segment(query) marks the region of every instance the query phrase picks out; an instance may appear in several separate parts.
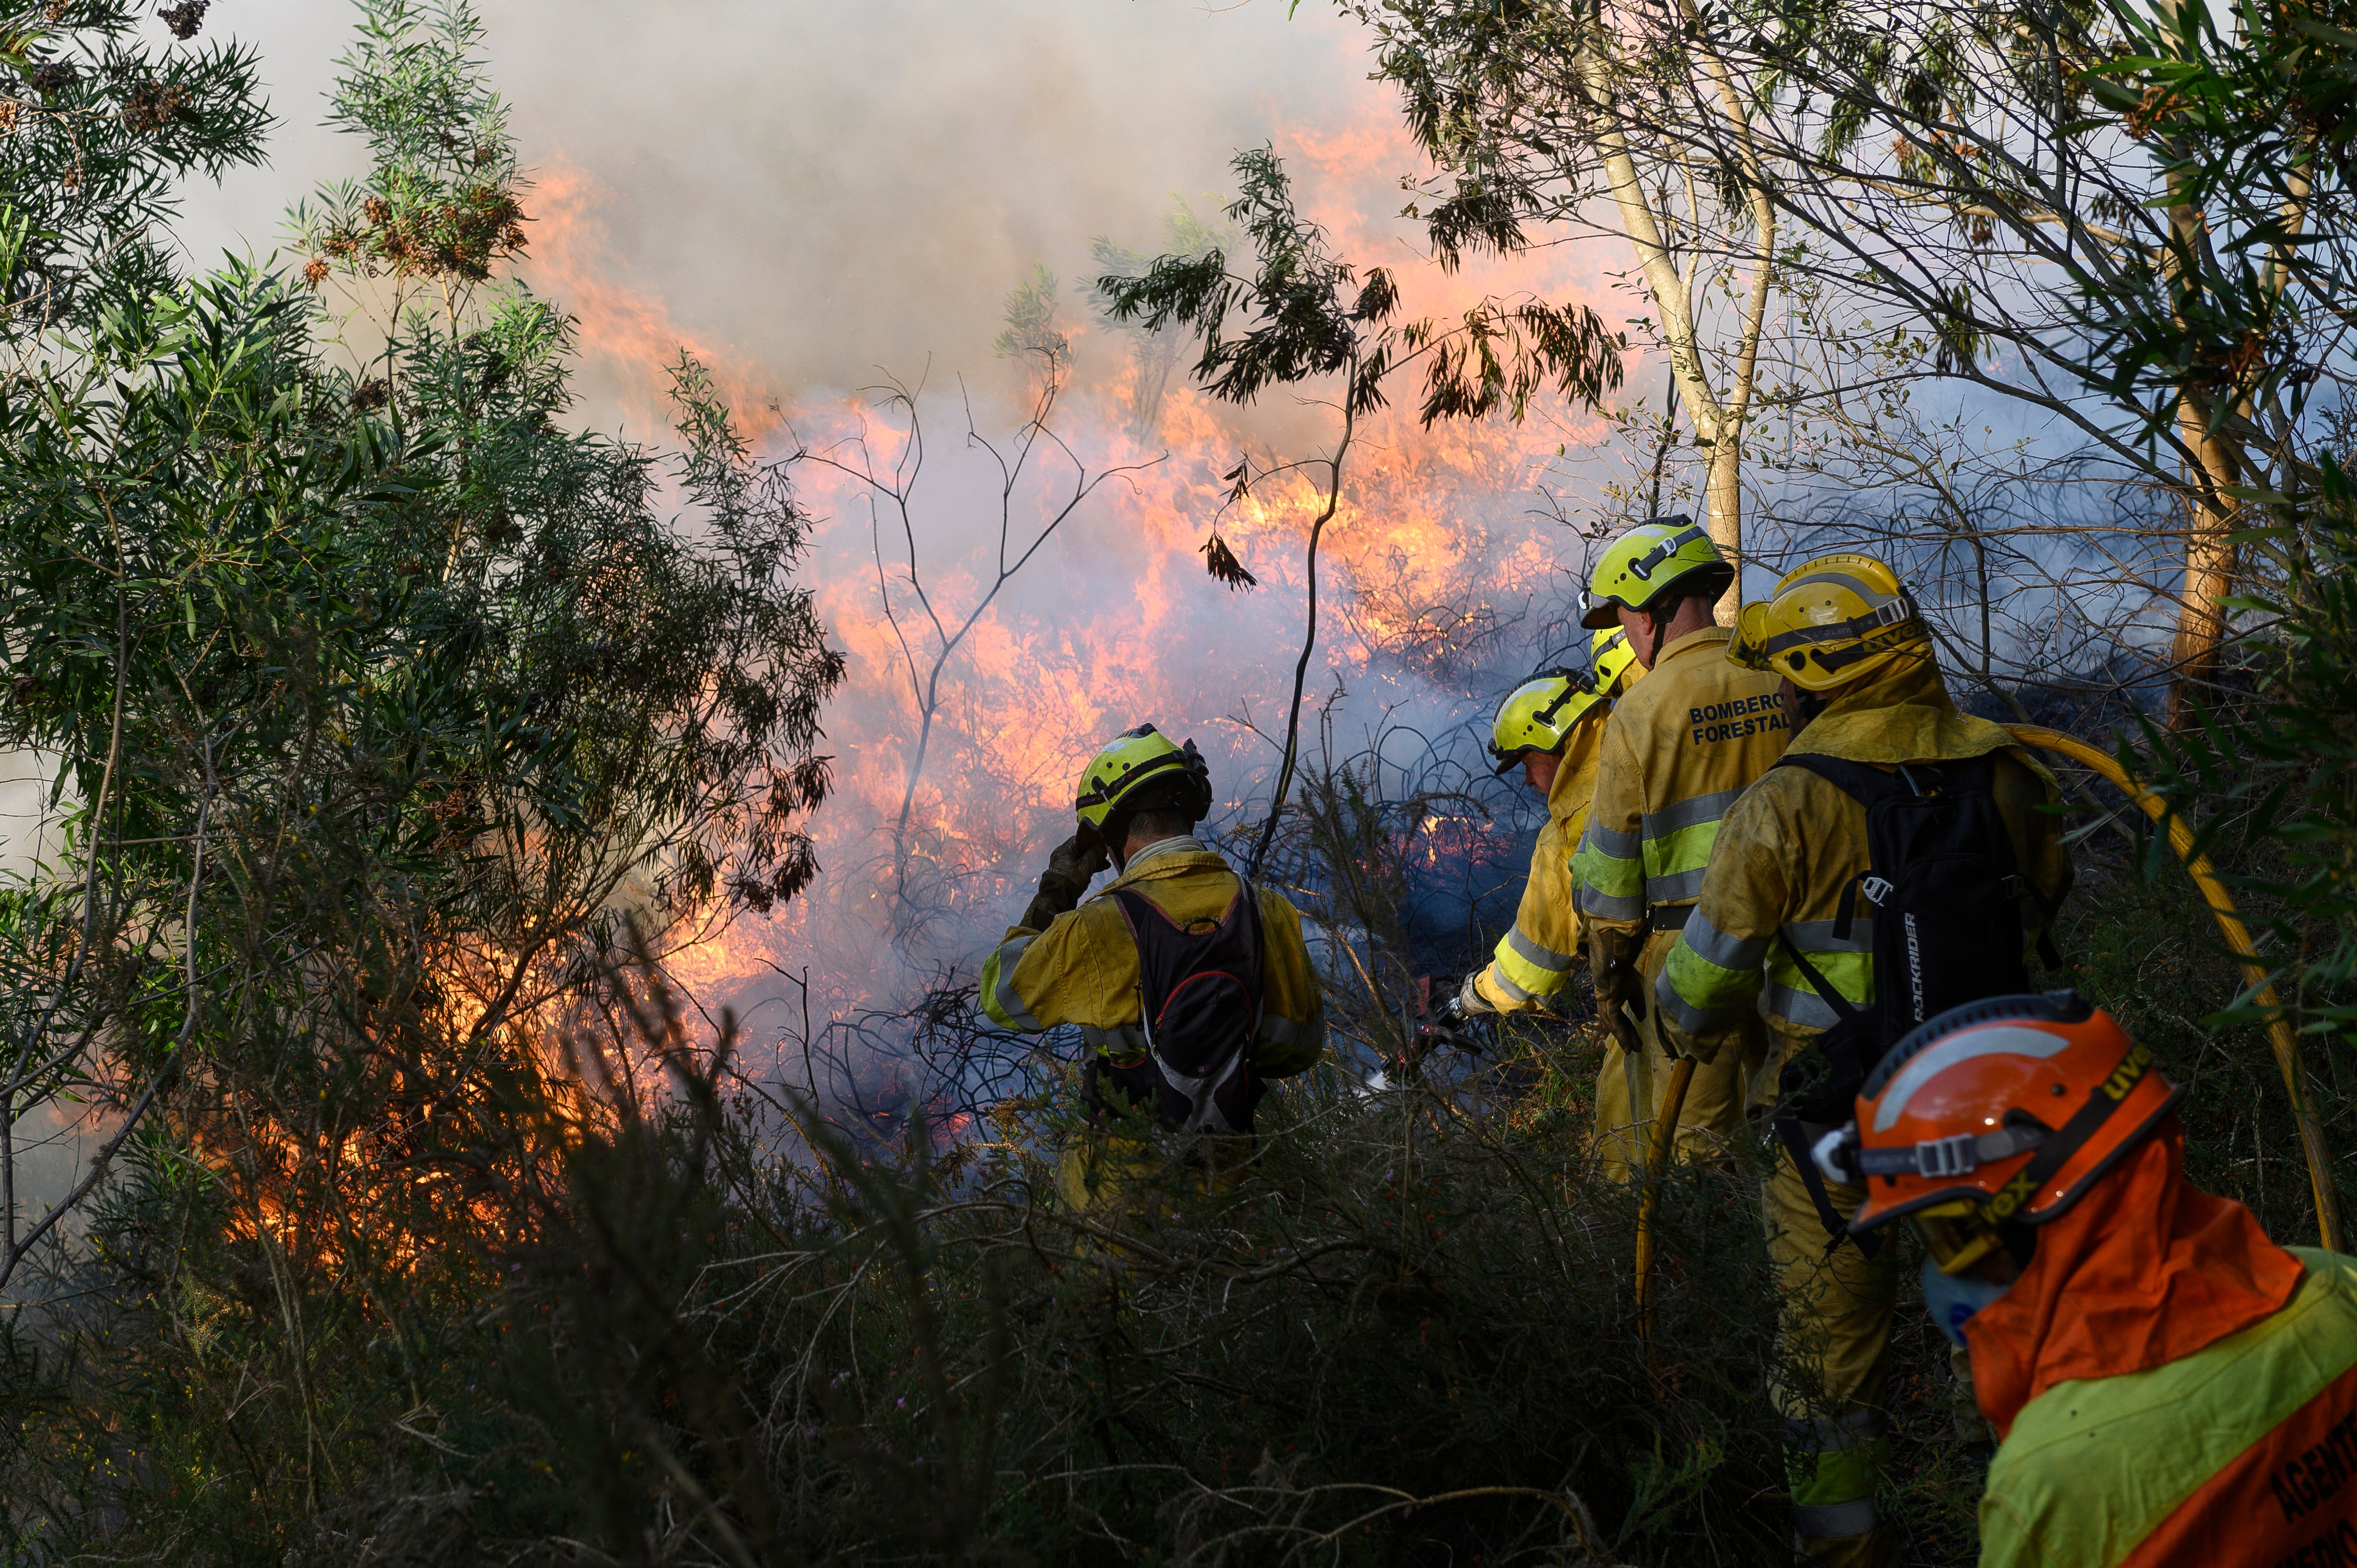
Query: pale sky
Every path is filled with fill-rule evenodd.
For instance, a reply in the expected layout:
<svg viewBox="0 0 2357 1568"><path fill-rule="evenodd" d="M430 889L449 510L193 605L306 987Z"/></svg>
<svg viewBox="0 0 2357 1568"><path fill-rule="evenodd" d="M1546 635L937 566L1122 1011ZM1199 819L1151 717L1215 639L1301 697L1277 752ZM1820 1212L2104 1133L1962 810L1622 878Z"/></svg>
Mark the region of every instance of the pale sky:
<svg viewBox="0 0 2357 1568"><path fill-rule="evenodd" d="M763 367L780 392L866 383L877 370L987 364L1003 296L1039 261L1062 276L1074 307L1094 234L1151 247L1173 193L1225 199L1233 152L1270 139L1297 158L1348 164L1348 206L1383 229L1365 262L1414 263L1394 179L1412 166L1390 90L1370 81L1364 35L1314 3L1288 21L1282 0L1253 0L1216 11L1196 0L495 0L486 7L490 62L526 162L543 175L534 251L544 258L577 253L607 277L664 301L683 333ZM274 166L191 191L182 235L196 258L275 244L286 205L320 180L361 172L358 144L318 125L350 13L331 0L221 0L207 27L261 45L271 102L284 122L273 143ZM554 228L578 213L587 251L568 251ZM562 301L567 280L542 273L536 280Z"/></svg>

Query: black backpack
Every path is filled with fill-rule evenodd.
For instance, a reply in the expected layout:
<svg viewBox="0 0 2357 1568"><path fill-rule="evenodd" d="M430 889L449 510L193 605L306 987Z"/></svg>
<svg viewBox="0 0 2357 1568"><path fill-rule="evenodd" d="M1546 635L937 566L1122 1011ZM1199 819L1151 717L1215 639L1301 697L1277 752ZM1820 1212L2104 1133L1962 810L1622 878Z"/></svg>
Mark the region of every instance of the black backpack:
<svg viewBox="0 0 2357 1568"><path fill-rule="evenodd" d="M1803 978L1840 1019L1784 1067L1773 1128L1791 1152L1829 1235L1828 1254L1846 1232L1808 1150L1811 1132L1847 1123L1864 1081L1891 1046L1925 1021L1962 1003L2031 990L2023 955L2021 901L2029 889L2016 868L2012 842L1994 799L1995 756L1939 764L1910 764L1892 772L1867 764L1813 754L1787 754L1776 765L1802 768L1828 780L1867 808L1869 869L1844 890L1835 937L1846 940L1857 918L1873 921L1874 1003L1864 1010L1853 1005L1820 973L1786 933L1782 938ZM1880 1238L1863 1237L1857 1245L1870 1258Z"/></svg>
<svg viewBox="0 0 2357 1568"><path fill-rule="evenodd" d="M1160 1125L1169 1131L1250 1132L1253 1110L1265 1088L1252 1074L1246 1058L1262 1018L1264 942L1258 894L1250 881L1238 877L1238 893L1219 920L1196 919L1183 927L1134 889L1112 890L1137 945L1143 1025L1147 1059L1126 1069L1099 1060L1102 1071L1132 1104L1151 1104Z"/></svg>

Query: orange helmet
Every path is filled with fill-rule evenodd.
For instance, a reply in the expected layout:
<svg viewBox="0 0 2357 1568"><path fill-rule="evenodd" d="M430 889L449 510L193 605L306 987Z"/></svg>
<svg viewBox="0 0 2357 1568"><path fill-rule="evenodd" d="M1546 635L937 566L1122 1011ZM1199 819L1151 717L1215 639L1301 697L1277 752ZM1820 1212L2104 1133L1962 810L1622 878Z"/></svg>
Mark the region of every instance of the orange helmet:
<svg viewBox="0 0 2357 1568"><path fill-rule="evenodd" d="M2134 1043L2110 1016L2072 992L1991 998L1953 1008L1918 1026L1889 1052L1863 1085L1855 1122L1821 1141L1815 1152L1820 1166L1844 1182L1867 1184L1870 1194L1849 1225L1859 1234L1903 1216L1918 1220L1943 1272L1954 1273L1996 1245L1996 1226L2007 1221L2034 1227L2058 1217L2162 1122L2183 1093L2153 1067L2150 1049Z"/></svg>

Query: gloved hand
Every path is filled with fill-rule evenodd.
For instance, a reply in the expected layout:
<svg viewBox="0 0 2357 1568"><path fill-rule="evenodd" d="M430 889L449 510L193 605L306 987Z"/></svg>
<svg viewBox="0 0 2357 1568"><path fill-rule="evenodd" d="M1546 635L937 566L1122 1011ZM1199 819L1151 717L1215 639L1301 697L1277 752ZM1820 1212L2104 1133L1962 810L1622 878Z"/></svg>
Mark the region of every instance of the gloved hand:
<svg viewBox="0 0 2357 1568"><path fill-rule="evenodd" d="M1646 1009L1645 983L1635 963L1642 944L1639 933L1589 929L1588 950L1596 996L1604 1022L1624 1051L1638 1055L1644 1047L1635 1022L1644 1017Z"/></svg>
<svg viewBox="0 0 2357 1568"><path fill-rule="evenodd" d="M1110 851L1093 829L1084 827L1051 852L1046 876L1054 876L1073 885L1075 900L1097 874L1110 865Z"/></svg>
<svg viewBox="0 0 2357 1568"><path fill-rule="evenodd" d="M1477 982L1483 971L1477 969L1467 975L1455 999L1455 1005L1460 1015L1468 1017L1494 1016L1499 1011L1479 990Z"/></svg>
<svg viewBox="0 0 2357 1568"><path fill-rule="evenodd" d="M1093 876L1110 864L1110 852L1093 830L1085 826L1051 852L1048 869L1040 877L1038 892L1017 924L1024 929L1043 930L1055 918L1074 908Z"/></svg>

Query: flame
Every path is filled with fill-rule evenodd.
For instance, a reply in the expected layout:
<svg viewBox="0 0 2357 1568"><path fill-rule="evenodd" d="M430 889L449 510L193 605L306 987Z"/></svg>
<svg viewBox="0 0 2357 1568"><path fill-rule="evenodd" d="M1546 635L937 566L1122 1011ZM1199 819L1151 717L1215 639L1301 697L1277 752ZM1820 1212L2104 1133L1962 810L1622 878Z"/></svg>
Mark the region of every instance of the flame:
<svg viewBox="0 0 2357 1568"><path fill-rule="evenodd" d="M672 426L664 368L676 363L683 349L704 363L748 435L759 438L775 428L775 410L752 367L728 349L705 341L682 326L663 299L627 283L600 212L610 204L610 193L587 172L561 162L534 173L529 258L523 274L575 319L581 357L614 387L626 411L662 430Z"/></svg>
<svg viewBox="0 0 2357 1568"><path fill-rule="evenodd" d="M1167 394L1149 440L1139 440L1126 414L1143 371L1107 331L1085 347L1055 426L1090 472L1127 468L1082 506L980 618L942 669L920 777L910 789L938 634L913 594L899 517L841 472L800 466L801 499L821 521L802 574L851 670L825 720L838 785L812 824L823 872L803 897L768 918L744 917L670 956L669 974L710 1005L743 1015L748 1045L772 1041L782 1063L867 1008L888 1008L946 969L967 977L1028 897L1046 846L1069 831L1072 779L1107 736L1144 719L1203 744L1229 819L1267 789L1304 630L1305 546L1331 473L1313 457L1333 440L1328 409L1239 413L1182 388ZM1340 688L1362 728L1403 711L1435 732L1487 710L1503 627L1565 594L1573 549L1535 506L1532 489L1568 440L1591 438L1598 424L1561 412L1546 424L1416 426L1412 415L1386 412L1363 423L1318 553L1319 638L1304 682L1308 703ZM684 346L703 358L771 460L801 447L889 466L906 433L875 407L825 393L772 403L756 370L684 331L663 302L617 274L591 179L564 167L540 178L533 274L579 322L582 351L620 377L634 411L660 407L659 368ZM1386 106L1286 139L1306 211L1328 228L1340 254L1396 268L1407 314L1451 314L1491 294L1600 299L1601 281L1563 258L1471 262L1453 275L1420 262L1391 219L1413 151ZM978 452L957 450L948 403L927 406L929 450L911 523L924 593L952 628L993 585L999 534L997 472ZM1006 518L1018 553L1074 483L1071 467L1052 453L1014 492ZM1213 519L1261 586L1232 594L1208 578L1197 552ZM846 1066L875 1100L924 1100L887 1054ZM1434 862L1492 829L1472 813L1427 821L1422 846ZM1263 478L1231 509L1227 475L1242 453Z"/></svg>

